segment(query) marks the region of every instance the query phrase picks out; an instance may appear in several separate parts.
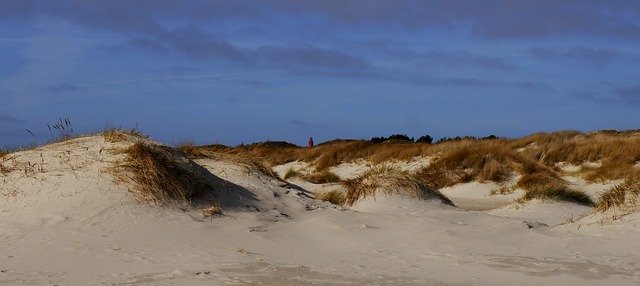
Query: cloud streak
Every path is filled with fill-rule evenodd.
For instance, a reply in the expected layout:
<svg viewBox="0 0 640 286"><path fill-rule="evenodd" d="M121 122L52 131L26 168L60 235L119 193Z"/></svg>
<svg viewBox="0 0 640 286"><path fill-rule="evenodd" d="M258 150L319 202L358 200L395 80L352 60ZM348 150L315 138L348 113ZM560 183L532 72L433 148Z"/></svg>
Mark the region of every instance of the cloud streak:
<svg viewBox="0 0 640 286"><path fill-rule="evenodd" d="M613 49L598 49L579 46L574 46L574 47L563 49L539 47L533 47L529 49L529 54L534 58L545 61L559 61L566 60L581 63L586 63L591 65L596 68L603 68L610 62L620 56L619 52Z"/></svg>

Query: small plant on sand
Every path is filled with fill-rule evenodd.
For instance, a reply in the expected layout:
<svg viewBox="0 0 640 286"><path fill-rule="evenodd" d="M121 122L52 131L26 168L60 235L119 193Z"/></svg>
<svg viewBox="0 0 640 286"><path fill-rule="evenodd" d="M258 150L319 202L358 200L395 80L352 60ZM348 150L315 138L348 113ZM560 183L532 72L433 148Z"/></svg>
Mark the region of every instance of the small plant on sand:
<svg viewBox="0 0 640 286"><path fill-rule="evenodd" d="M342 191L338 190L333 190L331 191L323 192L316 195L315 198L319 200L328 202L337 205L344 205L346 202L346 197L344 193Z"/></svg>
<svg viewBox="0 0 640 286"><path fill-rule="evenodd" d="M215 216L223 214L221 208L215 205L201 210L201 214L203 215L203 218L208 218L213 219Z"/></svg>
<svg viewBox="0 0 640 286"><path fill-rule="evenodd" d="M390 195L399 195L412 198L425 199L434 198L439 200L446 204L454 205L451 201L419 177L411 174L405 171L401 171L391 168L376 168L365 173L356 178L342 182L346 189L346 198L345 205L352 205L359 200L369 197L375 197L378 193Z"/></svg>
<svg viewBox="0 0 640 286"><path fill-rule="evenodd" d="M128 135L129 136L144 138L148 138L149 137L135 127L127 129L121 127L119 128L108 128L101 132L106 141L111 142L116 142L125 141Z"/></svg>
<svg viewBox="0 0 640 286"><path fill-rule="evenodd" d="M302 177L302 175L301 173L297 171L292 168L290 168L285 174L283 178L285 180L286 180L297 177Z"/></svg>
<svg viewBox="0 0 640 286"><path fill-rule="evenodd" d="M564 187L557 187L555 188L537 188L531 189L526 191L525 196L521 198L520 202L525 202L534 199L547 199L559 201L565 201L584 205L589 206L595 206L594 202L592 201L590 197L582 192L574 190Z"/></svg>
<svg viewBox="0 0 640 286"><path fill-rule="evenodd" d="M515 190L514 186L504 185L495 189L490 192L490 195L505 195L513 193Z"/></svg>
<svg viewBox="0 0 640 286"><path fill-rule="evenodd" d="M54 131L57 132L61 140L67 140L73 137L74 130L73 129L71 125L71 122L69 118L59 118L59 121L51 125L47 124L49 131L53 133Z"/></svg>
<svg viewBox="0 0 640 286"><path fill-rule="evenodd" d="M317 184L336 183L341 181L341 179L336 175L326 170L322 170L324 171L314 173L307 175L304 176L304 179L312 183Z"/></svg>

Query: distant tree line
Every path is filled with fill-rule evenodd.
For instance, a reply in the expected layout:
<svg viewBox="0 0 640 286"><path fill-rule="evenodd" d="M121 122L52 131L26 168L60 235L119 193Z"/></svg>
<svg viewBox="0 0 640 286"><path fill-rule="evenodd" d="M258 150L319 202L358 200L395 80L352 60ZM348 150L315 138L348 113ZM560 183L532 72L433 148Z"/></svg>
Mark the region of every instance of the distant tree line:
<svg viewBox="0 0 640 286"><path fill-rule="evenodd" d="M425 143L429 144L433 143L433 138L427 134L418 138L416 141L413 137L409 137L405 134L394 134L387 137L382 136L380 137L374 137L370 139L370 142L375 143L380 143L388 141L403 141L410 142ZM491 135L479 138L474 136L469 136L459 137L461 136L453 137L444 137L439 139L436 143L451 141L466 140L488 140L499 139L499 137L494 135Z"/></svg>

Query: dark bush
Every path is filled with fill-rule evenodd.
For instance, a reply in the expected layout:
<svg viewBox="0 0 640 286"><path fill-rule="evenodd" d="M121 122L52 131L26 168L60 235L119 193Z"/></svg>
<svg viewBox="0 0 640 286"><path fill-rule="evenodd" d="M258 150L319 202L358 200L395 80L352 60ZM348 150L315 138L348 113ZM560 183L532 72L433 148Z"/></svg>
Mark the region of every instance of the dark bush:
<svg viewBox="0 0 640 286"><path fill-rule="evenodd" d="M418 138L416 142L422 143L426 143L431 144L433 142L433 138L429 135L428 134L423 136L422 136Z"/></svg>

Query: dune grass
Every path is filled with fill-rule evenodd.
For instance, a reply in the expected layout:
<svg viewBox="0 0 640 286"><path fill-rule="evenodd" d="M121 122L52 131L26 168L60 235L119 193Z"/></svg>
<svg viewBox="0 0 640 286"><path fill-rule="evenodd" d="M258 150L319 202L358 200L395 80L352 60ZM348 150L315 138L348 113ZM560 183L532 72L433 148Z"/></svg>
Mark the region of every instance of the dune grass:
<svg viewBox="0 0 640 286"><path fill-rule="evenodd" d="M428 157L433 158L431 165L418 171L417 176L431 188L438 189L464 182L477 181L505 182L517 173L523 176L516 186L530 192L529 197L546 195L560 197L559 190L567 190L560 177L565 173L555 165L561 162L582 166L581 170L576 173L588 181L595 182L626 178L637 169L636 165L640 160L640 131L634 130L617 132L609 130L587 133L569 130L550 133L537 133L518 139L508 139L480 140L468 138L440 142L436 144L390 141L376 144L369 141L357 140L335 140L319 144L313 148L305 148L284 142L267 142L231 147L215 145L197 147L192 144L185 144L179 148L190 157L196 157L209 152L245 156L264 163L268 168L294 161L306 162L318 172L313 175L312 182L327 182L336 180L323 172L336 165L363 160L375 164L390 161L408 161L416 157ZM286 179L296 176L304 178L302 174L289 173ZM570 194L566 198L574 197L579 201L588 204L588 202ZM600 164L595 167L584 162L596 162Z"/></svg>
<svg viewBox="0 0 640 286"><path fill-rule="evenodd" d="M440 156L431 165L418 171L417 174L430 183L431 186L437 189L471 181L483 181L504 182L510 178L518 164L524 164L527 160L509 148L504 140L471 141L449 142L441 146L437 146Z"/></svg>
<svg viewBox="0 0 640 286"><path fill-rule="evenodd" d="M347 180L342 183L346 190L346 194L345 205L352 205L359 200L369 197L374 197L378 194L397 195L411 198L424 199L436 198L446 204L453 205L451 201L419 177L404 171L400 171L392 168L375 168L353 179Z"/></svg>
<svg viewBox="0 0 640 286"><path fill-rule="evenodd" d="M208 157L209 152L202 148L199 148L194 142L186 141L188 142L183 142L179 144L176 148L182 152L183 154L192 159L203 158Z"/></svg>
<svg viewBox="0 0 640 286"><path fill-rule="evenodd" d="M141 202L148 202L160 204L174 203L183 204L189 203L193 197L203 190L212 188L207 181L190 168L188 162L178 162L172 149L167 147L151 145L143 142L138 142L120 151L125 155L125 161L119 162L114 168L116 177L123 181L130 182L134 184L132 191L136 199Z"/></svg>
<svg viewBox="0 0 640 286"><path fill-rule="evenodd" d="M342 191L338 190L333 190L331 191L323 192L316 195L315 198L319 200L328 202L333 204L340 205L345 205L347 201L345 195Z"/></svg>
<svg viewBox="0 0 640 286"><path fill-rule="evenodd" d="M336 175L332 173L327 170L323 170L323 171L313 173L303 176L304 179L312 183L317 184L336 183L341 181L341 179Z"/></svg>
<svg viewBox="0 0 640 286"><path fill-rule="evenodd" d="M527 190L524 196L520 200L520 202L524 202L529 201L533 199L564 201L583 205L592 207L596 205L595 204L590 197L582 192L570 189L566 187L557 187L553 188L535 188Z"/></svg>
<svg viewBox="0 0 640 286"><path fill-rule="evenodd" d="M99 133L105 138L106 141L111 142L119 142L127 140L129 136L141 138L149 138L144 133L136 128L128 128L130 129L122 128L108 128Z"/></svg>
<svg viewBox="0 0 640 286"><path fill-rule="evenodd" d="M610 189L603 194L596 208L597 211L601 212L605 212L613 208L635 208L638 202L638 198L640 194L640 176L636 175L627 179L622 183Z"/></svg>
<svg viewBox="0 0 640 286"><path fill-rule="evenodd" d="M304 175L301 173L297 171L292 168L291 168L289 169L288 169L283 178L285 180L291 179L294 178L302 178Z"/></svg>

